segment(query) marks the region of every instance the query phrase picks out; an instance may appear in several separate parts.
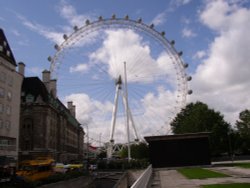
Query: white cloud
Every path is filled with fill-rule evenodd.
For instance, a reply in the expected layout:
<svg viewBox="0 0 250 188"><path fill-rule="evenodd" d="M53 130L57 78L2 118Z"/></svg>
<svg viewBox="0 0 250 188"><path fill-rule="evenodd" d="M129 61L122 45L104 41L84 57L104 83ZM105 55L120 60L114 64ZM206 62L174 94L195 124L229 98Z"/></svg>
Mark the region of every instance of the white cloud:
<svg viewBox="0 0 250 188"><path fill-rule="evenodd" d="M185 17L184 17L181 19L182 23L183 23L187 25L189 25L191 22L191 20Z"/></svg>
<svg viewBox="0 0 250 188"><path fill-rule="evenodd" d="M61 16L67 20L70 24L72 26L82 26L84 22L88 19L91 19L92 17L91 15L83 14L78 14L74 7L66 1L65 0L61 0L60 4L58 6L58 10Z"/></svg>
<svg viewBox="0 0 250 188"><path fill-rule="evenodd" d="M33 76L36 75L34 76L40 75L43 70L43 68L39 67L27 67L26 69L28 77L29 76Z"/></svg>
<svg viewBox="0 0 250 188"><path fill-rule="evenodd" d="M171 0L169 3L169 5L167 9L160 13L155 16L151 22L152 23L157 26L160 25L161 25L165 23L167 19L167 15L168 13L173 12L178 8L182 6L184 6L190 3L192 1L190 0Z"/></svg>
<svg viewBox="0 0 250 188"><path fill-rule="evenodd" d="M12 29L11 32L16 36L20 36L21 35L18 30L14 29Z"/></svg>
<svg viewBox="0 0 250 188"><path fill-rule="evenodd" d="M158 14L151 22L155 25L157 26L160 25L164 24L166 22L166 18L167 14L166 16L166 11L163 12Z"/></svg>
<svg viewBox="0 0 250 188"><path fill-rule="evenodd" d="M166 54L162 54L156 59L151 58L151 51L148 45L143 43L141 36L131 30L119 29L114 30L106 30L107 39L103 41L103 46L95 51L90 56L91 61L98 63L108 64L108 73L113 79L117 79L120 74L123 78L124 72L124 62L126 62L127 74L127 78L128 82L152 82L154 78L153 75L173 74L169 68L166 64L171 66L170 59ZM165 66L161 64L165 62Z"/></svg>
<svg viewBox="0 0 250 188"><path fill-rule="evenodd" d="M169 11L173 11L181 6L183 6L188 4L193 0L171 0L169 4L170 8L169 7Z"/></svg>
<svg viewBox="0 0 250 188"><path fill-rule="evenodd" d="M218 33L217 34L212 43L211 42L208 56L201 65L199 65L193 77L192 86L195 92L192 98L195 100L197 99L206 102L226 115L226 120L230 121L233 124L239 112L250 107L250 99L248 96L250 92L250 82L249 78L250 72L250 62L249 64L250 55L249 51L250 47L250 38L248 37L250 28L250 10L239 6L238 2L229 4L227 1L209 1L200 15L201 22Z"/></svg>
<svg viewBox="0 0 250 188"><path fill-rule="evenodd" d="M100 119L99 118L100 121L105 119L104 117L109 113L112 111L112 107L113 105L109 102L107 101L102 103L99 101L95 100L86 94L84 93L75 93L77 94L72 94L68 96L66 96L64 100L65 102L69 101L73 101L76 106L76 115L78 120L83 124L86 122L92 121L92 117L96 117L95 118L99 117Z"/></svg>
<svg viewBox="0 0 250 188"><path fill-rule="evenodd" d="M199 50L201 51L198 51L194 54L193 59L203 59L207 54L207 52L203 50Z"/></svg>
<svg viewBox="0 0 250 188"><path fill-rule="evenodd" d="M70 68L70 73L81 72L79 73L84 73L88 71L89 67L87 64L78 64L78 65L71 67Z"/></svg>
<svg viewBox="0 0 250 188"><path fill-rule="evenodd" d="M22 21L23 25L24 25L29 28L29 29L38 33L48 39L54 42L55 43L60 44L63 40L63 33L55 31L54 29L50 28L47 27L34 22L29 21L29 20L24 17L20 15L17 17Z"/></svg>
<svg viewBox="0 0 250 188"><path fill-rule="evenodd" d="M17 15L20 20L21 20L23 24L31 30L34 31L43 36L49 40L57 44L61 44L63 41L63 34L67 34L72 32L73 30L73 26L79 26L79 27L83 25L87 19L91 19L93 17L90 15L84 14L78 14L73 6L67 2L63 0L61 0L60 4L57 6L57 10L58 10L60 15L70 24L70 28L68 25L62 26L62 31L58 31L51 27L42 25L36 22L30 20L21 15ZM91 41L93 40L93 36L94 34L91 35L87 42Z"/></svg>
<svg viewBox="0 0 250 188"><path fill-rule="evenodd" d="M72 94L68 96L65 97L64 102L71 101L76 105L76 116L80 123L81 123L85 130L87 129L86 124L88 125L89 133L90 138L94 140L99 140L100 133L102 133L102 142L107 142L109 141L111 121L111 114L113 109L113 105L112 103L108 101L104 102L101 102L90 97L87 94L83 93L79 93L75 94ZM118 115L116 120L116 124L114 137L116 143L122 143L126 142L126 134L124 114L121 114L121 112L118 112Z"/></svg>
<svg viewBox="0 0 250 188"><path fill-rule="evenodd" d="M182 36L186 38L191 38L196 36L197 34L192 30L188 28L184 28L182 31Z"/></svg>
<svg viewBox="0 0 250 188"><path fill-rule="evenodd" d="M25 39L24 37L24 40L22 36L21 38L21 33L17 30L16 29L12 29L11 32L17 37L19 38L17 39L21 39L22 37L22 40L19 40L17 43L21 46L29 46L30 44L29 40L27 38Z"/></svg>
<svg viewBox="0 0 250 188"><path fill-rule="evenodd" d="M159 130L163 132L160 133L163 134L170 130L169 124L168 124L173 116L173 112L174 114L176 109L174 109L175 105L175 100L172 100L175 98L175 94L169 91L162 88L158 88L158 90L157 94L149 93L142 99L143 108L145 112L142 118L147 120L143 124L145 130L142 129L143 133L148 135L152 134L156 134L155 130ZM161 128L163 125L164 129Z"/></svg>
<svg viewBox="0 0 250 188"><path fill-rule="evenodd" d="M26 39L18 41L18 44L22 46L29 46L30 44L30 43L28 39Z"/></svg>

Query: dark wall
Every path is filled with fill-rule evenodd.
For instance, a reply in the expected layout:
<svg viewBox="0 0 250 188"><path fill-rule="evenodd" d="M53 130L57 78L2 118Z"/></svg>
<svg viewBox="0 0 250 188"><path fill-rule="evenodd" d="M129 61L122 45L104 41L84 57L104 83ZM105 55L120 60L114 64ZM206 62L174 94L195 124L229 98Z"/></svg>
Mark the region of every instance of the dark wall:
<svg viewBox="0 0 250 188"><path fill-rule="evenodd" d="M209 142L208 137L202 137L200 138L188 138L184 139L162 140L158 140L151 141L149 142L150 156L151 164L152 164L154 168L165 167L189 166L202 165L210 165L211 163L210 159Z"/></svg>

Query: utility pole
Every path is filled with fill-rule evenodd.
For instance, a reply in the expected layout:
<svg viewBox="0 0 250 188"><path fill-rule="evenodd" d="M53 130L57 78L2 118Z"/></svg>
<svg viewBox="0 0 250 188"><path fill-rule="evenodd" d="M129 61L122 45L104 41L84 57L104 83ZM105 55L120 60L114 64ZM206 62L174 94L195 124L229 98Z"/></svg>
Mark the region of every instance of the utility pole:
<svg viewBox="0 0 250 188"><path fill-rule="evenodd" d="M86 126L87 130L87 135L86 133L87 137L87 141L86 145L87 149L86 147L87 154L86 152L87 156L86 155L87 163L87 170L88 172L89 162L89 130L87 122L86 124L83 125Z"/></svg>

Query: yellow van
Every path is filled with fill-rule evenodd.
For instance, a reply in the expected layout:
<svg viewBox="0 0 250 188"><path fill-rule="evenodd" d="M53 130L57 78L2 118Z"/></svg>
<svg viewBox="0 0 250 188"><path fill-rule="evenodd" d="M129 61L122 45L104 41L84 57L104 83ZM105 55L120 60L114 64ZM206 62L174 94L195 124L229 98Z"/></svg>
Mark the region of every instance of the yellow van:
<svg viewBox="0 0 250 188"><path fill-rule="evenodd" d="M16 172L17 176L19 176L23 178L27 181L35 181L43 179L53 175L53 167L55 162L53 159L47 158L38 158L34 160L29 160L23 161L19 164L20 166L19 170Z"/></svg>

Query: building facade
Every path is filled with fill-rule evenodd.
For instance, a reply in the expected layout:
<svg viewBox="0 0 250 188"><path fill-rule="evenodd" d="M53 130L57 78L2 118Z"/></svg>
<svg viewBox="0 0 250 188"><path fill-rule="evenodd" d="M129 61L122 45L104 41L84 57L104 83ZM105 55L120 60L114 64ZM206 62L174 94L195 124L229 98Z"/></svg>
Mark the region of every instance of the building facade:
<svg viewBox="0 0 250 188"><path fill-rule="evenodd" d="M75 107L72 102L68 102L67 108L57 97L56 90L56 80L50 80L50 72L45 70L43 73L43 77L42 81L37 77L25 77L22 85L21 104L20 127L20 137L19 154L20 160L33 159L39 157L49 157L53 158L58 162L69 162L73 160L79 160L83 159L83 153L84 131L75 117Z"/></svg>
<svg viewBox="0 0 250 188"><path fill-rule="evenodd" d="M19 73L16 69L17 65L14 57L10 47L4 33L0 27L0 168L4 168L13 167L15 168L18 157L18 142L19 132L20 104L21 84L22 84L24 69L24 64L19 62Z"/></svg>

